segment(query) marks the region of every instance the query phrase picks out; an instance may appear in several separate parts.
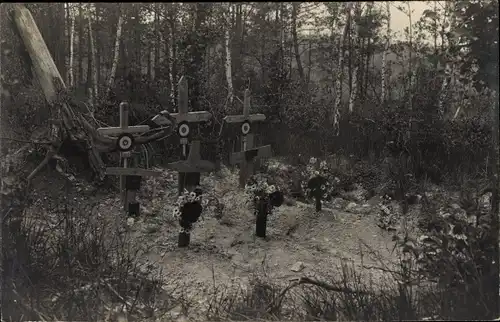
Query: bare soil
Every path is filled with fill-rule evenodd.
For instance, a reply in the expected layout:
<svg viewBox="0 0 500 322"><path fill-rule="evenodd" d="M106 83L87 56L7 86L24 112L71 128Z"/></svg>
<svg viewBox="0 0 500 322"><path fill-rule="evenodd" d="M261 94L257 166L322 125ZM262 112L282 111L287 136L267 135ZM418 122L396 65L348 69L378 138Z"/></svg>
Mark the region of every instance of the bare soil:
<svg viewBox="0 0 500 322"><path fill-rule="evenodd" d="M216 196L225 205L222 218L216 219L210 209L204 212L204 220L192 230L190 247L181 249L177 248L178 224L172 217L172 206L176 199L176 174L165 170L160 179L147 179L138 198L144 206L143 215L128 228L135 243L147 250L143 260L157 263L175 294L175 288L198 300L192 309L196 311L196 305L206 305L206 292L216 284L244 284L250 276L256 272L285 283L291 278L299 276L323 276L334 271L345 259L358 266L380 266L380 262L368 256L367 246L377 251L384 264L391 266L396 257L391 251L394 245L390 234L376 226L376 202L368 202L358 207L358 211L346 212L343 207L332 203L325 203L323 212L316 213L312 205L292 201L275 210L268 220L267 236L265 240L254 237L255 224L253 212L245 201L245 194L237 185L237 173L228 171L219 176L209 175L202 176L202 188ZM38 215L52 213L62 207L76 208L89 215L125 224L118 192L94 188L80 178L72 182L57 173L45 173L35 180L31 212ZM378 270L368 270L375 281L383 277ZM290 270L294 264L304 267L297 272Z"/></svg>

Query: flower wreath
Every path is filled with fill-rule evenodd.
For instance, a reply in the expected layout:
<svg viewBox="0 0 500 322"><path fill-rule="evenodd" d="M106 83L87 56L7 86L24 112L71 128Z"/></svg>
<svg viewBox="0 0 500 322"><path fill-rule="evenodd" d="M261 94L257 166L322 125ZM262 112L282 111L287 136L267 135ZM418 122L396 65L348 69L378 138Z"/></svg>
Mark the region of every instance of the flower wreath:
<svg viewBox="0 0 500 322"><path fill-rule="evenodd" d="M257 211L259 204L265 203L267 206L267 213L271 214L274 207L279 207L283 202L283 195L279 188L274 185L269 185L266 179L260 176L253 176L245 186L245 192L248 196L254 207L254 210Z"/></svg>
<svg viewBox="0 0 500 322"><path fill-rule="evenodd" d="M196 187L193 191L189 191L185 188L182 195L178 197L177 201L173 210L173 216L175 220L183 221L185 213L183 212L188 205L197 205L202 208L202 195L203 197L202 191L200 187ZM200 211L199 217L193 218L188 222L188 226L193 226L196 222L199 226L203 221L202 211ZM189 232L193 227L187 228L181 226L181 232Z"/></svg>
<svg viewBox="0 0 500 322"><path fill-rule="evenodd" d="M332 193L334 187L327 181L330 176L330 170L327 164L324 160L317 164L317 158L311 157L308 164L302 174L305 179L301 182L302 190L305 191L307 197L309 198L313 197L318 194L322 197L320 198L323 199ZM339 181L336 177L334 181Z"/></svg>

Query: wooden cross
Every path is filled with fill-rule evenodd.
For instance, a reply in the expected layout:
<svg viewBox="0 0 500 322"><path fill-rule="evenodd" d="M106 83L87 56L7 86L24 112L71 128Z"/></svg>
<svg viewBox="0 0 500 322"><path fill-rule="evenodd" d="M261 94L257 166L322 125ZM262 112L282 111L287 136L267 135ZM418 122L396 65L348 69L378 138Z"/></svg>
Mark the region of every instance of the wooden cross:
<svg viewBox="0 0 500 322"><path fill-rule="evenodd" d="M148 176L160 176L160 172L138 168L129 168L129 159L131 156L131 151L134 147L134 136L131 134L137 134L146 132L150 129L148 125L128 126L128 120L129 104L123 101L120 105L120 127L97 128L97 133L108 136L116 137L117 148L120 152L120 162L124 167L107 167L105 173L108 175L118 175L120 178L120 192L125 212L130 215L139 215L139 204L136 200L136 194L140 187L141 177Z"/></svg>
<svg viewBox="0 0 500 322"><path fill-rule="evenodd" d="M178 113L168 113L168 111L164 111L152 118L153 122L160 126L170 125L171 123L169 119L164 115L168 115L175 120L177 127L177 131L181 139L181 144L187 145L187 137L190 131L189 124L190 123L206 122L212 118L212 113L205 111L199 111L189 112L188 101L188 84L186 78L182 76L178 84ZM184 138L186 138L186 143L182 143Z"/></svg>
<svg viewBox="0 0 500 322"><path fill-rule="evenodd" d="M173 113L169 114L167 111L163 111L152 119L152 121L161 126L169 125L172 122L164 115L168 115L175 120L177 127L177 132L180 137L180 143L182 151L181 158L182 160L186 160L188 153L188 137L191 130L189 124L203 122L210 120L212 116L211 112L203 111L199 111L189 112L188 101L188 85L187 80L183 75L178 84L178 113ZM178 175L178 193L180 196L183 192L184 183L187 181L190 182L199 182L200 178L200 172L184 172L180 171Z"/></svg>
<svg viewBox="0 0 500 322"><path fill-rule="evenodd" d="M215 170L215 164L205 160L201 160L200 147L200 141L192 141L189 154L186 160L179 161L167 164L167 167L185 175L182 181L179 182L179 191L184 192L185 189L191 192L200 184L200 176L201 172L210 172ZM187 247L190 242L190 232L188 231L179 232L178 247Z"/></svg>
<svg viewBox="0 0 500 322"><path fill-rule="evenodd" d="M192 141L190 149L189 154L186 160L183 160L167 164L167 167L180 173L191 174L197 174L197 176L185 176L182 181L179 182L179 190L181 193L186 189L191 192L199 183L199 179L201 172L210 172L215 170L215 164L211 162L205 160L201 160L200 147L200 141Z"/></svg>
<svg viewBox="0 0 500 322"><path fill-rule="evenodd" d="M246 149L240 152L232 153L229 161L231 165L240 164L240 172L239 181L240 187L244 187L248 179L254 172L254 161L259 159L271 157L272 155L272 150L270 145L260 146L262 147L253 148L254 142L254 138L253 134L247 134L247 140Z"/></svg>
<svg viewBox="0 0 500 322"><path fill-rule="evenodd" d="M253 174L253 160L260 159L266 157L270 157L272 153L271 148L269 145L256 148L253 148L253 141L254 137L251 131L251 123L267 120L265 114L250 114L250 92L247 88L244 93L244 106L242 115L227 115L223 120L227 123L241 123L241 138L242 152L232 153L230 157L230 165L240 164L240 172L239 181L240 187L244 187L249 176Z"/></svg>
<svg viewBox="0 0 500 322"><path fill-rule="evenodd" d="M223 120L227 123L242 123L241 127L242 143L242 151L246 150L247 135L251 133L251 123L254 122L262 121L266 120L266 116L263 114L250 114L250 92L247 88L244 93L244 100L243 115L231 115L225 116Z"/></svg>

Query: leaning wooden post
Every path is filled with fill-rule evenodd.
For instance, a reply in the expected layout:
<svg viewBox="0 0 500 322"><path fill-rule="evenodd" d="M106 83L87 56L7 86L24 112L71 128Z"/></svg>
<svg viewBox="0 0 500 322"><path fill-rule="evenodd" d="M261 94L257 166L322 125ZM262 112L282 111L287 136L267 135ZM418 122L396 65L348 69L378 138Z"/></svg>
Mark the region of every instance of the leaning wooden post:
<svg viewBox="0 0 500 322"><path fill-rule="evenodd" d="M71 130L75 137L86 137L84 148L88 150L90 164L92 168L100 178L104 178L104 164L101 159L97 148L95 144L96 139L92 137L94 129L89 126L85 119L72 111L71 105L62 101L57 102L59 90L64 90L66 87L63 79L60 74L52 57L31 13L24 5L17 3L12 5L13 9L12 14L14 23L22 41L29 55L36 77L50 108L52 108L52 118L56 120L62 120L62 126ZM51 157L57 153L56 148L50 148L44 161L27 178L28 182L32 179L41 168L42 165L46 164ZM54 121L51 130L52 140L59 143L63 140L58 135L58 126Z"/></svg>
<svg viewBox="0 0 500 322"><path fill-rule="evenodd" d="M207 122L212 116L211 112L204 111L199 111L189 112L188 101L188 86L187 79L182 75L178 85L178 113L173 113L169 114L167 111L163 111L152 119L155 124L162 125L167 125L171 122L165 116L165 114L170 115L171 118L175 119L177 126L177 132L180 138L181 154L181 159L185 161L189 153L189 143L188 138L191 130L190 123ZM200 173L186 173L180 172L178 176L178 195L180 196L184 191L186 185L193 186L199 185Z"/></svg>
<svg viewBox="0 0 500 322"><path fill-rule="evenodd" d="M263 114L250 114L250 91L247 89L244 94L244 107L242 115L227 115L223 120L227 123L241 123L241 139L242 147L241 151L244 152L253 148L253 137L251 133L251 123L265 120L266 116ZM248 158L250 159L243 158L238 162L240 165L240 172L239 181L240 187L244 187L249 176L253 175L253 157ZM270 150L270 146L264 146L265 151ZM258 157L269 157L261 153ZM250 139L252 145L249 147Z"/></svg>
<svg viewBox="0 0 500 322"><path fill-rule="evenodd" d="M116 137L116 143L117 149L120 153L120 163L122 167L110 167L106 168L106 174L111 175L119 175L120 179L120 193L124 211L129 216L139 216L140 205L136 200L136 193L140 190L141 178L145 176L160 176L160 172L155 171L129 167L129 159L131 156L131 150L135 147L133 134L139 134L149 131L149 125L128 126L128 114L129 104L123 101L120 105L120 127L114 127L100 128L96 131L103 135Z"/></svg>
<svg viewBox="0 0 500 322"><path fill-rule="evenodd" d="M33 68L43 92L46 99L49 103L54 103L57 98L57 90L58 90L56 82L63 88L65 87L63 79L60 74L41 34L29 10L23 4L12 4L14 9L13 13L13 17L20 35L32 62Z"/></svg>

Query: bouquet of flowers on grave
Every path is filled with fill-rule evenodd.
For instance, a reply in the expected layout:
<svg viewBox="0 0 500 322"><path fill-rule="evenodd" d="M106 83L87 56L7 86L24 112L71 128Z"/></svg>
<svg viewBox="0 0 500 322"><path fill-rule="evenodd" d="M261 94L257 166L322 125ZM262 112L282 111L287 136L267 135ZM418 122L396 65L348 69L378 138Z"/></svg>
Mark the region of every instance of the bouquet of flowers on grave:
<svg viewBox="0 0 500 322"><path fill-rule="evenodd" d="M273 208L281 206L284 200L283 194L277 186L269 184L266 178L261 175L255 175L250 178L248 182L245 186L245 192L249 197L250 200L255 208L256 209L261 205L267 205L268 213L270 214Z"/></svg>
<svg viewBox="0 0 500 322"><path fill-rule="evenodd" d="M203 220L203 217L201 215L203 210L202 201L202 190L198 187L193 191L189 191L185 189L182 195L179 196L173 211L173 215L176 220L178 220L181 227L181 232L189 232L193 227L195 223L199 222L200 219Z"/></svg>
<svg viewBox="0 0 500 322"><path fill-rule="evenodd" d="M325 160L318 163L318 159L311 157L308 164L302 174L302 176L304 179L301 184L302 188L308 198L319 196L322 200L331 195L335 187L330 183L330 178L334 183L338 183L338 178L331 178L330 174L331 172Z"/></svg>

